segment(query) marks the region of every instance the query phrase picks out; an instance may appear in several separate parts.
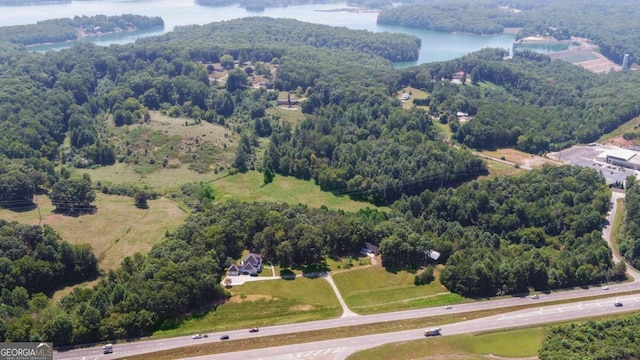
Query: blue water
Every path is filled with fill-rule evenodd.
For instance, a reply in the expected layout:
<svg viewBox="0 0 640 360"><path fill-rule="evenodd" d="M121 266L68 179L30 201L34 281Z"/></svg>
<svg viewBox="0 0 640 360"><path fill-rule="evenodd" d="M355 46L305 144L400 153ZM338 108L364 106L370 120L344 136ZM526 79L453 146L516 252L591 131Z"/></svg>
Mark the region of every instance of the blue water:
<svg viewBox="0 0 640 360"><path fill-rule="evenodd" d="M103 1L73 1L69 3L21 6L0 6L0 26L31 24L41 20L79 16L132 14L163 17L165 28L151 31L108 35L103 37L83 39L79 41L90 41L100 45L132 43L141 36L159 35L172 30L175 26L210 23L251 16L265 16L275 18L293 18L301 21L375 32L384 32L405 33L419 37L423 42L417 62L397 63L397 67L409 66L424 63L449 60L486 47L497 47L511 51L514 37L511 33L492 36L480 36L468 34L452 34L394 26L385 26L376 24L377 12L319 11L349 7L343 3L290 6L283 8L268 8L261 12L252 12L238 6L210 7L196 5L193 0L105 0ZM71 46L71 43L36 46L29 48L35 51L57 50Z"/></svg>

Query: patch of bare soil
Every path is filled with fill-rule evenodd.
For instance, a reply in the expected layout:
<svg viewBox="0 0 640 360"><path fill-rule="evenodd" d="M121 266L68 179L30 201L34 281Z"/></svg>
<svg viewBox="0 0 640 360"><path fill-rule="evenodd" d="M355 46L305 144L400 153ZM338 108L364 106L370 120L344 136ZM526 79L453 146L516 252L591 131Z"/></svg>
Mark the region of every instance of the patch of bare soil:
<svg viewBox="0 0 640 360"><path fill-rule="evenodd" d="M621 136L619 136L610 139L604 142L604 144L613 145L626 148L627 147L632 145L634 144L630 141L625 139Z"/></svg>
<svg viewBox="0 0 640 360"><path fill-rule="evenodd" d="M290 311L309 311L314 309L313 305L307 304L303 304L305 305L297 305L290 308Z"/></svg>

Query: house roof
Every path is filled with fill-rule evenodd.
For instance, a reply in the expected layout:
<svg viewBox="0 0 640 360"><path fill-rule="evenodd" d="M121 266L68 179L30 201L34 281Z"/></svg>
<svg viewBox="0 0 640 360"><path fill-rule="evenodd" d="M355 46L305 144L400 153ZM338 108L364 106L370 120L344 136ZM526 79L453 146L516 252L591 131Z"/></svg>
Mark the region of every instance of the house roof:
<svg viewBox="0 0 640 360"><path fill-rule="evenodd" d="M261 262L262 260L260 255L253 253L248 253L243 260L243 263L247 263L248 262L253 264L257 264Z"/></svg>
<svg viewBox="0 0 640 360"><path fill-rule="evenodd" d="M377 253L379 252L379 248L373 244L368 242L365 242L366 249L370 252L378 254Z"/></svg>
<svg viewBox="0 0 640 360"><path fill-rule="evenodd" d="M227 272L238 272L239 270L238 266L234 264L232 264L227 270Z"/></svg>
<svg viewBox="0 0 640 360"><path fill-rule="evenodd" d="M242 271L253 272L257 272L257 271L256 267L252 264L248 262L245 263L245 264L240 267L241 272Z"/></svg>

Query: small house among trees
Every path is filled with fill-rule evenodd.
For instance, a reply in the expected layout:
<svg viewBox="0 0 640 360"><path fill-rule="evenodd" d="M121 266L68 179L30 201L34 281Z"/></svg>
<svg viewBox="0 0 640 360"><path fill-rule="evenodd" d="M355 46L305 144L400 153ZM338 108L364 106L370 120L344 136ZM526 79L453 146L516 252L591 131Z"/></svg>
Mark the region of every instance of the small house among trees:
<svg viewBox="0 0 640 360"><path fill-rule="evenodd" d="M254 253L250 253L245 256L240 265L232 264L227 270L227 276L250 275L256 275L262 271L263 266L263 262L261 256Z"/></svg>

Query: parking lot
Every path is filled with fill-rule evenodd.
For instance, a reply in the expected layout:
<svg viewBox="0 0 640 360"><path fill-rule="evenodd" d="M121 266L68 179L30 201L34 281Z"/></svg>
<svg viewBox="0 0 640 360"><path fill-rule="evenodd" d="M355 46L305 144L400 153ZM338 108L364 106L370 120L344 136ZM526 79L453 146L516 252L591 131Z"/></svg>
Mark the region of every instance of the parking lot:
<svg viewBox="0 0 640 360"><path fill-rule="evenodd" d="M607 150L614 150L616 147L598 144L593 146L579 145L557 152L547 154L549 158L563 162L563 163L596 169L602 173L606 179L607 183L612 184L616 182L624 183L627 176L632 175L639 176L637 171L608 164L602 159L598 160L597 157Z"/></svg>

